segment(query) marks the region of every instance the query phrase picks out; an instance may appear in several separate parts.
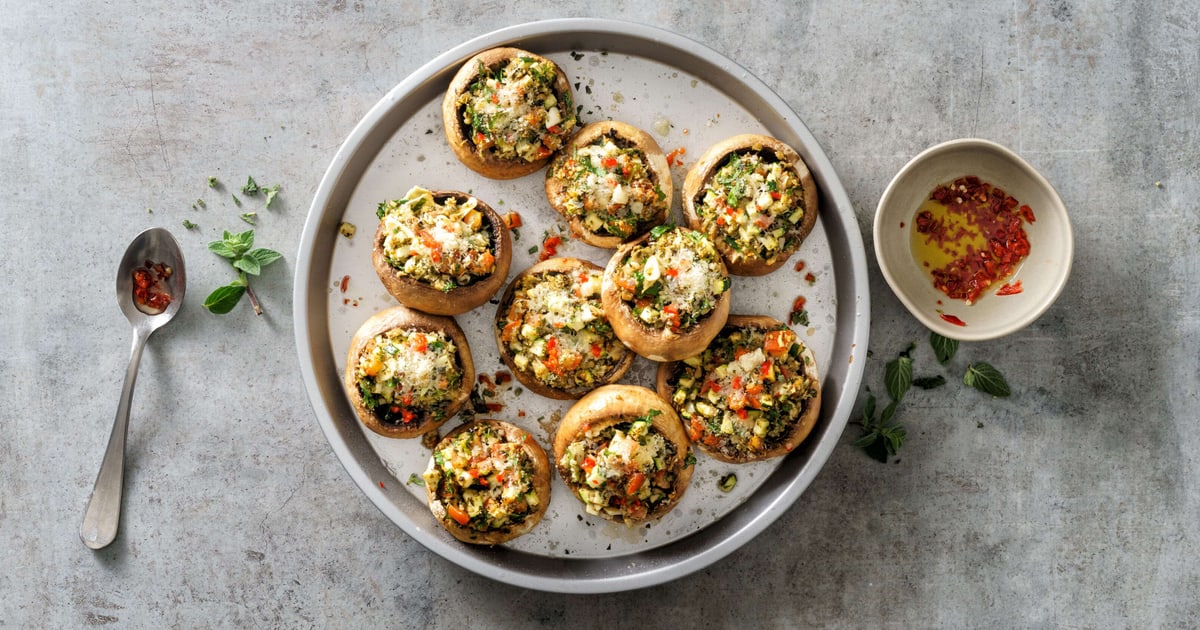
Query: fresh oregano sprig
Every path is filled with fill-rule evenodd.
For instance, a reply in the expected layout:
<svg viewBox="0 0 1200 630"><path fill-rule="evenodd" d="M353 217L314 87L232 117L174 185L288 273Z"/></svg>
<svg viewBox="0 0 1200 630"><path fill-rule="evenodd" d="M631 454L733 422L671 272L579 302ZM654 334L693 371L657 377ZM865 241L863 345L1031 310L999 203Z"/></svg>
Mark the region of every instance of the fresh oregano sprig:
<svg viewBox="0 0 1200 630"><path fill-rule="evenodd" d="M248 296L256 315L262 315L263 310L248 281L248 275L258 276L263 268L283 257L281 253L265 248L254 248L254 230L248 230L240 233L225 231L221 240L210 242L208 246L209 250L218 255L229 260L238 273L237 278L228 285L216 288L206 299L203 306L214 314L225 314L231 311L244 295Z"/></svg>
<svg viewBox="0 0 1200 630"><path fill-rule="evenodd" d="M902 424L893 421L898 405L912 386L924 389L933 389L945 385L947 381L943 375L926 376L913 378L911 354L917 344L910 344L907 349L885 365L884 381L891 401L875 418L877 402L868 386L860 424L863 430L855 444L875 460L886 463L891 456L895 456L903 444L906 436L906 429ZM1010 388L1001 372L987 362L969 364L963 378L964 384L995 397L1006 397L1010 395ZM931 332L930 343L939 363L944 365L954 357L959 347L959 341Z"/></svg>
<svg viewBox="0 0 1200 630"><path fill-rule="evenodd" d="M910 343L909 347L896 358L885 365L885 382L891 401L880 413L879 418L875 417L877 401L868 387L860 424L863 430L855 444L875 460L886 463L889 457L897 454L907 435L906 429L902 424L892 421L899 404L912 385L912 362L911 353L916 347L916 343Z"/></svg>

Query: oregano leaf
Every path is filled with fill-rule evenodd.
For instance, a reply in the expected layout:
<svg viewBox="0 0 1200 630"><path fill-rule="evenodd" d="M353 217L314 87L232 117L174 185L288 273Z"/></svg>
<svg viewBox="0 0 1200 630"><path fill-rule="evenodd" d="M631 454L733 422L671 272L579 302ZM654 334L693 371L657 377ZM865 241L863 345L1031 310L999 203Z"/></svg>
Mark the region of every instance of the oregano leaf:
<svg viewBox="0 0 1200 630"><path fill-rule="evenodd" d="M1008 385L1004 377L996 368L985 362L979 362L968 366L963 378L963 383L978 390L996 397L1007 397L1011 393Z"/></svg>
<svg viewBox="0 0 1200 630"><path fill-rule="evenodd" d="M946 364L956 353L959 345L959 341L945 337L935 332L931 332L930 337L930 343L937 359L940 364Z"/></svg>
<svg viewBox="0 0 1200 630"><path fill-rule="evenodd" d="M885 364L885 385L893 401L900 401L911 386L912 380L912 359L902 354L897 359Z"/></svg>
<svg viewBox="0 0 1200 630"><path fill-rule="evenodd" d="M880 415L879 426L884 426L891 420L897 408L899 401L893 401L884 408Z"/></svg>
<svg viewBox="0 0 1200 630"><path fill-rule="evenodd" d="M915 378L912 383L913 385L927 390L936 388L945 385L947 382L943 375L939 375Z"/></svg>
<svg viewBox="0 0 1200 630"><path fill-rule="evenodd" d="M261 269L261 265L255 258L248 256L243 256L233 261L232 264L235 268L245 272L251 275L259 275Z"/></svg>
<svg viewBox="0 0 1200 630"><path fill-rule="evenodd" d="M238 303L246 290L245 286L231 284L217 288L204 300L203 307L215 314L225 314L231 311Z"/></svg>

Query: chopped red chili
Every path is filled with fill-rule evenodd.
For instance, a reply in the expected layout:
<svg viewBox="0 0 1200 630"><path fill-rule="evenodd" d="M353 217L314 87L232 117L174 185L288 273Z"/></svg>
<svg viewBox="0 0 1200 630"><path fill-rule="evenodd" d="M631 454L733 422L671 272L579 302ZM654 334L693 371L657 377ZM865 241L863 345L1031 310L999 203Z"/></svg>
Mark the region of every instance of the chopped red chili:
<svg viewBox="0 0 1200 630"><path fill-rule="evenodd" d="M939 313L940 318L947 322L957 326L966 326L965 322L956 316L943 313Z"/></svg>
<svg viewBox="0 0 1200 630"><path fill-rule="evenodd" d="M996 295L1001 296L1013 295L1022 293L1023 291L1021 280L1017 279L1015 282L1003 284L998 291L997 289Z"/></svg>
<svg viewBox="0 0 1200 630"><path fill-rule="evenodd" d="M133 270L132 275L133 286L132 290L135 302L142 310L150 314L157 314L162 312L170 305L172 298L167 289L166 283L173 273L173 269L163 263L155 263L147 259L142 266Z"/></svg>
<svg viewBox="0 0 1200 630"><path fill-rule="evenodd" d="M1022 222L1034 222L1033 211L999 188L972 176L958 178L950 184L936 187L915 214L911 242L914 256L931 275L934 286L951 298L964 300L969 306L993 284L1009 277L1030 251L1030 244Z"/></svg>

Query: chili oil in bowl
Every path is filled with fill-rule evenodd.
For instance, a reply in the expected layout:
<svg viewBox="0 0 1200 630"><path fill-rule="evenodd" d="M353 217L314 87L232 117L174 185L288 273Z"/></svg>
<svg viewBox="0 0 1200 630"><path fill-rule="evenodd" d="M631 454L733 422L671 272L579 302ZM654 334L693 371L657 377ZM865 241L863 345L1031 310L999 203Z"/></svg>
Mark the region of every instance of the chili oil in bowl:
<svg viewBox="0 0 1200 630"><path fill-rule="evenodd" d="M876 258L885 280L905 307L927 328L944 336L966 342L999 338L1023 328L1044 313L1060 294L1069 276L1074 250L1073 235L1066 207L1052 185L1035 169L1013 151L984 139L966 138L940 143L918 154L899 171L883 193L876 211L873 234Z"/></svg>

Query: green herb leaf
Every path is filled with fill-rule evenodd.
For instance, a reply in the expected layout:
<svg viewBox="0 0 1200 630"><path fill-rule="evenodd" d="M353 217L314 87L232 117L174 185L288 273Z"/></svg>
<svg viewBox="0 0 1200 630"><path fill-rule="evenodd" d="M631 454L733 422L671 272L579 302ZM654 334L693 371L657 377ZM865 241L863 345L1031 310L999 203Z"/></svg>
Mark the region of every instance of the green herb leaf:
<svg viewBox="0 0 1200 630"><path fill-rule="evenodd" d="M733 490L737 483L737 476L733 473L728 473L720 478L718 486L721 491L727 493Z"/></svg>
<svg viewBox="0 0 1200 630"><path fill-rule="evenodd" d="M269 209L281 188L279 184L268 188L264 188L265 198L264 207Z"/></svg>
<svg viewBox="0 0 1200 630"><path fill-rule="evenodd" d="M228 259L236 259L239 255L228 242L224 240L214 241L209 243L208 248L211 252Z"/></svg>
<svg viewBox="0 0 1200 630"><path fill-rule="evenodd" d="M896 359L886 364L885 369L885 385L893 401L900 402L912 384L912 359L903 354Z"/></svg>
<svg viewBox="0 0 1200 630"><path fill-rule="evenodd" d="M859 445L871 458L881 463L887 463L889 454L887 443L878 432L873 432L859 440L864 443Z"/></svg>
<svg viewBox="0 0 1200 630"><path fill-rule="evenodd" d="M886 406L880 414L879 425L882 427L886 425L894 415L899 403L899 401L894 400Z"/></svg>
<svg viewBox="0 0 1200 630"><path fill-rule="evenodd" d="M866 400L864 404L863 412L864 424L872 422L875 414L876 406L876 399L872 393L868 392Z"/></svg>
<svg viewBox="0 0 1200 630"><path fill-rule="evenodd" d="M415 473L411 473L408 479L408 484L418 486L424 487L426 485L424 480L422 476Z"/></svg>
<svg viewBox="0 0 1200 630"><path fill-rule="evenodd" d="M217 177L213 176L209 176L207 179L208 186L211 188L216 188L219 184Z"/></svg>
<svg viewBox="0 0 1200 630"><path fill-rule="evenodd" d="M651 229L650 233L652 239L657 239L673 229L674 229L675 225L669 223L656 226Z"/></svg>
<svg viewBox="0 0 1200 630"><path fill-rule="evenodd" d="M1011 392L1005 379L999 371L988 363L981 362L969 365L963 379L965 384L978 390L996 397L1008 397Z"/></svg>
<svg viewBox="0 0 1200 630"><path fill-rule="evenodd" d="M245 253L245 258L252 258L256 260L262 268L282 258L282 254L274 250L266 248L256 248Z"/></svg>
<svg viewBox="0 0 1200 630"><path fill-rule="evenodd" d="M239 215L242 220L247 223L251 225L255 225L256 221L257 213L255 212L247 212Z"/></svg>
<svg viewBox="0 0 1200 630"><path fill-rule="evenodd" d="M251 275L259 275L261 268L260 263L255 259L248 256L243 256L233 261L232 264L235 268Z"/></svg>
<svg viewBox="0 0 1200 630"><path fill-rule="evenodd" d="M260 189L258 185L252 177L248 177L246 185L242 189L243 194L250 196L255 196L259 193Z"/></svg>
<svg viewBox="0 0 1200 630"><path fill-rule="evenodd" d="M190 230L196 228L197 224L194 223L189 220L184 219L182 224L184 228Z"/></svg>
<svg viewBox="0 0 1200 630"><path fill-rule="evenodd" d="M959 341L945 337L935 332L930 332L930 343L940 364L946 364L955 354L959 346Z"/></svg>
<svg viewBox="0 0 1200 630"><path fill-rule="evenodd" d="M889 455L895 455L903 445L906 435L906 430L901 424L883 428L880 432L886 443L886 449Z"/></svg>
<svg viewBox="0 0 1200 630"><path fill-rule="evenodd" d="M245 285L238 285L232 284L217 288L204 300L203 307L215 314L225 314L231 311L238 303L246 290Z"/></svg>
<svg viewBox="0 0 1200 630"><path fill-rule="evenodd" d="M934 375L936 376L915 378L912 383L913 385L927 390L936 388L945 385L947 381L942 375Z"/></svg>

